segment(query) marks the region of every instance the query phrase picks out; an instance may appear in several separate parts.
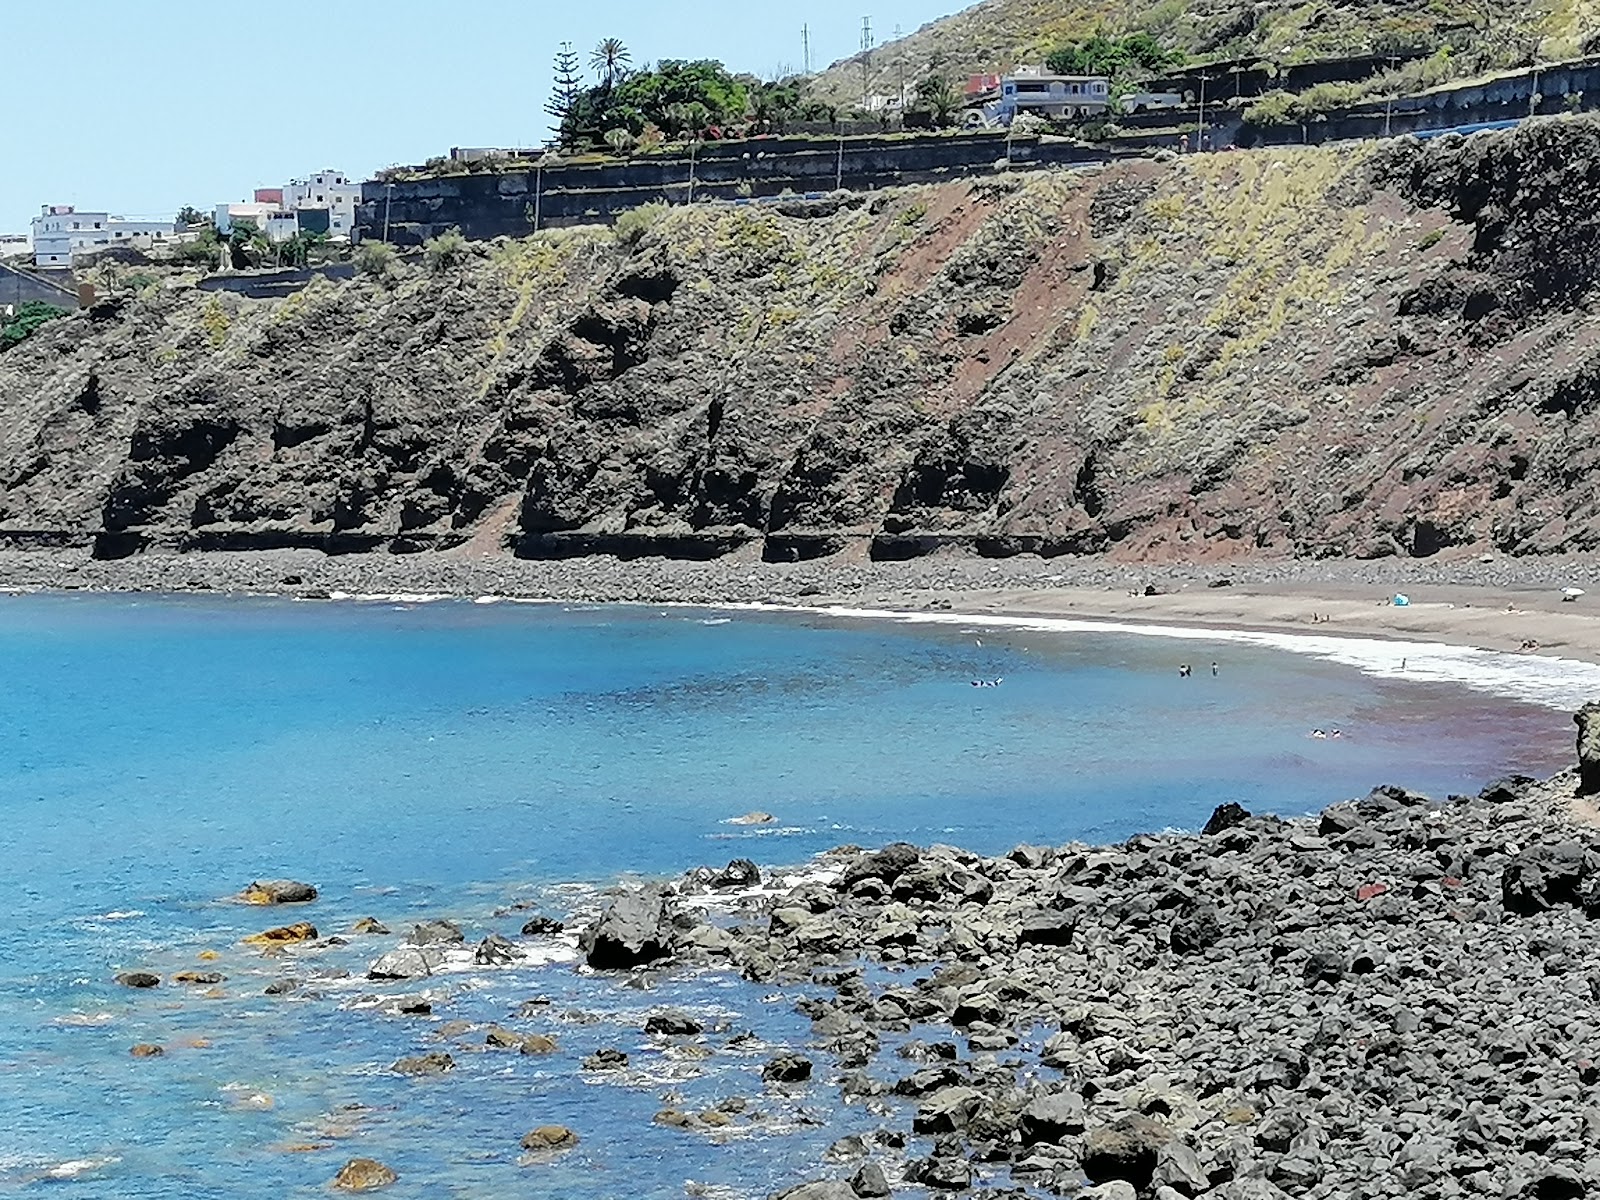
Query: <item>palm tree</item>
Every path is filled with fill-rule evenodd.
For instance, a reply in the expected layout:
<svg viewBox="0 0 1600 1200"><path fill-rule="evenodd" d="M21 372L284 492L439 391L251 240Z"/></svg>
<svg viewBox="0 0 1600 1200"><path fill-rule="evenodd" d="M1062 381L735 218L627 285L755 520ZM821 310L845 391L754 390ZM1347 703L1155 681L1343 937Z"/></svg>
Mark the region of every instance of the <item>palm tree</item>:
<svg viewBox="0 0 1600 1200"><path fill-rule="evenodd" d="M618 38L606 38L599 43L591 55L591 66L608 90L626 74L627 64L631 63L631 54L623 43Z"/></svg>

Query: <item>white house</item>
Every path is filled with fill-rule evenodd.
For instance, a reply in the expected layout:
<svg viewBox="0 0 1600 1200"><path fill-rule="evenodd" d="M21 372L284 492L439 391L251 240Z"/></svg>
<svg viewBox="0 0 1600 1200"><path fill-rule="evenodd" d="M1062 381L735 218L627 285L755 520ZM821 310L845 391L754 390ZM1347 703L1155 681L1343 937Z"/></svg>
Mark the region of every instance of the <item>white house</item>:
<svg viewBox="0 0 1600 1200"><path fill-rule="evenodd" d="M32 239L31 234L21 233L19 234L0 234L0 258L27 255L32 253Z"/></svg>
<svg viewBox="0 0 1600 1200"><path fill-rule="evenodd" d="M132 245L142 249L150 249L178 241L175 221L131 220L102 211L79 211L74 206L43 206L40 216L32 220L32 238L35 266L69 268L79 255L114 245Z"/></svg>
<svg viewBox="0 0 1600 1200"><path fill-rule="evenodd" d="M355 210L360 198L360 186L350 181L342 172L326 169L303 180L292 180L283 190L283 207L290 211L305 209L326 209L329 215L328 232L335 239L348 239L355 225Z"/></svg>
<svg viewBox="0 0 1600 1200"><path fill-rule="evenodd" d="M1050 118L1094 117L1106 114L1110 105L1110 80L1106 77L1049 74L1038 68L1019 68L1015 73L1002 76L997 114L1001 123L1008 124L1020 113L1027 112Z"/></svg>

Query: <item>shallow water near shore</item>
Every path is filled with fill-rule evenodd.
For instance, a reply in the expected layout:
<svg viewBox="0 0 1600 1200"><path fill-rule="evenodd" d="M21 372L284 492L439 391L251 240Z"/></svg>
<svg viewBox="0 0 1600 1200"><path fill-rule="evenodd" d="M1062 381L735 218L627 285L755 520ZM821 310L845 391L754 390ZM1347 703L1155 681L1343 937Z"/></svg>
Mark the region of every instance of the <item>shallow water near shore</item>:
<svg viewBox="0 0 1600 1200"><path fill-rule="evenodd" d="M459 970L407 988L371 986L359 977L393 937L268 959L238 946L240 937L286 920L311 919L326 936L372 914L398 933L418 919L452 917L474 942L492 930L516 938L528 906L560 917L592 907L598 889L629 873L664 874L739 857L797 866L838 843L949 842L992 853L1024 841L1113 840L1144 829L1197 828L1218 802L1299 814L1390 780L1437 794L1476 788L1504 771L1549 772L1569 757L1571 721L1563 712L1440 684L1404 682L1256 644L951 624L906 626L824 615L442 603L336 605L261 599L24 596L0 598L0 900L0 1192L42 1189L64 1196L189 1196L252 1188L272 1195L319 1195L345 1158L368 1154L402 1172L392 1196L684 1196L687 1182L750 1197L812 1174L823 1145L883 1120L839 1103L819 1056L819 1083L791 1094L763 1092L758 1069L773 1046L803 1046L809 1028L787 995L715 974L661 975L650 992L574 971L570 941L542 939L527 965ZM394 1058L437 1048L440 1022L500 1020L561 1042L551 1057L461 1052L450 1076L413 1082L386 1070ZM647 1011L679 1003L727 1023L704 1060L640 1033ZM697 1109L736 1094L769 1119L738 1122L728 1144L649 1123L665 1104ZM309 878L324 892L312 906L260 911L222 899L255 877ZM521 1134L550 1121L577 1128L583 1144L554 1163L519 1164ZM220 970L220 987L129 992L111 979L126 970ZM629 1050L635 1070L617 1079L583 1075L577 1059L605 1045ZM430 1017L394 1017L362 997L424 991L438 1000ZM293 975L303 988L282 998L262 995L266 983ZM509 1020L520 1003L537 996L548 1016ZM752 809L775 814L768 826L730 823ZM132 1060L130 1046L163 1044L163 1058Z"/></svg>

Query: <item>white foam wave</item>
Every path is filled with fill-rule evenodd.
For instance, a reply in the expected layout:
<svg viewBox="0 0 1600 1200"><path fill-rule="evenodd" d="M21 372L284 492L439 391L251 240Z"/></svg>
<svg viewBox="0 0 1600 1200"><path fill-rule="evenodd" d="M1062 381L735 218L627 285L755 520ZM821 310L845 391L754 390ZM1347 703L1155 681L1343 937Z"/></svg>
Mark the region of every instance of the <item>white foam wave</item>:
<svg viewBox="0 0 1600 1200"><path fill-rule="evenodd" d="M93 919L105 921L117 921L130 920L143 917L147 914L142 910L133 909L124 911L113 911L102 914Z"/></svg>
<svg viewBox="0 0 1600 1200"><path fill-rule="evenodd" d="M113 1156L70 1160L52 1165L44 1169L42 1173L43 1178L61 1180L76 1179L119 1162L120 1158Z"/></svg>
<svg viewBox="0 0 1600 1200"><path fill-rule="evenodd" d="M1519 654L1431 642L1358 637L1160 625L1090 618L911 612L830 606L799 610L839 618L888 620L906 624L941 624L977 629L997 628L1061 634L1102 633L1131 634L1188 641L1233 643L1293 652L1350 667L1370 676L1416 682L1444 683L1569 712L1600 694L1600 665L1573 659ZM762 611L796 611L791 605L747 604L726 607Z"/></svg>

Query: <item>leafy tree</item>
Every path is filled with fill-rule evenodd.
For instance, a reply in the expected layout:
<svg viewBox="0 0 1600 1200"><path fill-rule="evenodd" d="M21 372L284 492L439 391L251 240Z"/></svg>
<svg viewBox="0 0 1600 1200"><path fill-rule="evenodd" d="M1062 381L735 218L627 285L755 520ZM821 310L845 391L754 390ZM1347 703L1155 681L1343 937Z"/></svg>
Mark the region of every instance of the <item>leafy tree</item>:
<svg viewBox="0 0 1600 1200"><path fill-rule="evenodd" d="M950 124L954 115L962 106L963 98L949 78L938 74L931 74L920 81L916 86L916 106L925 111L931 113L936 127L945 127Z"/></svg>
<svg viewBox="0 0 1600 1200"><path fill-rule="evenodd" d="M634 135L625 128L619 127L608 130L605 135L604 139L609 148L617 155L625 155L631 152L637 144L637 140Z"/></svg>
<svg viewBox="0 0 1600 1200"><path fill-rule="evenodd" d="M674 105L700 105L705 113L704 124L739 120L746 115L749 95L744 84L727 72L722 63L712 60L662 60L653 71L638 72L628 77L614 92L619 110L636 112L641 119L668 128L667 112ZM637 134L641 129L630 129Z"/></svg>
<svg viewBox="0 0 1600 1200"><path fill-rule="evenodd" d="M585 94L579 69L579 59L569 42L563 42L554 60L554 78L551 98L544 109L556 122L553 129L563 147L570 148L577 144L579 133L577 121L580 104Z"/></svg>
<svg viewBox="0 0 1600 1200"><path fill-rule="evenodd" d="M259 266L271 249L271 245L263 232L250 219L236 219L230 222L230 229L227 240L231 265L236 270Z"/></svg>
<svg viewBox="0 0 1600 1200"><path fill-rule="evenodd" d="M1051 73L1066 75L1098 75L1116 77L1156 71L1183 64L1183 51L1163 48L1148 32L1139 31L1120 38L1109 38L1102 34L1097 34L1086 40L1058 48L1047 57L1046 64Z"/></svg>
<svg viewBox="0 0 1600 1200"><path fill-rule="evenodd" d="M51 320L70 315L69 310L38 301L27 301L17 306L12 317L7 320L0 320L0 352L10 349L30 336L41 326Z"/></svg>
<svg viewBox="0 0 1600 1200"><path fill-rule="evenodd" d="M176 217L176 223L181 226L188 227L193 227L211 223L211 218L203 214L192 206L185 205L178 213Z"/></svg>
<svg viewBox="0 0 1600 1200"><path fill-rule="evenodd" d="M622 42L615 38L606 38L599 43L590 58L590 64L605 89L611 89L623 78L631 61L631 54Z"/></svg>

